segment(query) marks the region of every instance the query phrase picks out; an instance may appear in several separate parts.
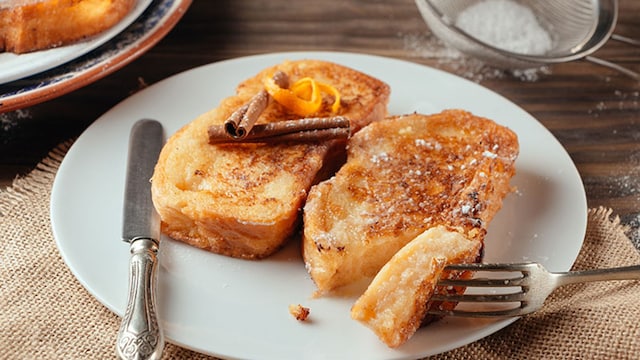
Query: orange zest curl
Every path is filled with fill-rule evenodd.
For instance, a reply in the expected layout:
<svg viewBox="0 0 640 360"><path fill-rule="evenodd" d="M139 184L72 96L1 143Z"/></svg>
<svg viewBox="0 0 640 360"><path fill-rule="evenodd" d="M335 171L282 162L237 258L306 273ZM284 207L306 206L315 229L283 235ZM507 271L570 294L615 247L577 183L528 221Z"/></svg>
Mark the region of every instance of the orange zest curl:
<svg viewBox="0 0 640 360"><path fill-rule="evenodd" d="M273 77L267 77L263 82L265 89L274 100L297 115L302 116L308 116L318 112L322 105L322 93L327 93L333 97L334 101L331 107L331 112L336 113L340 107L340 93L333 86L319 82L309 77L302 78L292 84L288 89L280 87L274 80Z"/></svg>

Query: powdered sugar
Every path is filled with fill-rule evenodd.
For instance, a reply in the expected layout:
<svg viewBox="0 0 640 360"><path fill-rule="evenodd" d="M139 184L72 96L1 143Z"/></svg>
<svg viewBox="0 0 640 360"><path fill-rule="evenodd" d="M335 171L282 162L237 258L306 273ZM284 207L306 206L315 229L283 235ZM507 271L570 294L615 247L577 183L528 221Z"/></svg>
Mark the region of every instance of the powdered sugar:
<svg viewBox="0 0 640 360"><path fill-rule="evenodd" d="M382 153L374 154L371 158L371 162L375 164L377 164L381 162L385 162L389 161L389 155L385 152L380 152Z"/></svg>
<svg viewBox="0 0 640 360"><path fill-rule="evenodd" d="M483 156L487 158L494 159L498 157L498 155L496 153L486 150L482 153L482 157Z"/></svg>
<svg viewBox="0 0 640 360"><path fill-rule="evenodd" d="M399 33L403 40L404 46L404 50L411 56L428 60L434 60L438 67L442 67L458 75L473 81L479 83L485 80L496 79L512 76L524 82L534 82L538 80L541 75L546 75L551 74L550 68L545 66L544 67L521 70L508 71L494 68L477 59L469 57L459 51L448 46L432 34L428 33Z"/></svg>
<svg viewBox="0 0 640 360"><path fill-rule="evenodd" d="M552 38L549 34L538 22L532 11L527 7L511 0L485 0L464 10L455 21L457 25L495 47L526 54L542 54L550 50L552 45ZM487 79L501 78L510 75L522 81L529 82L537 81L540 75L550 74L550 68L546 66L522 70L502 70L494 68L477 59L469 57L455 49L449 47L430 33L424 34L401 34L404 39L405 50L417 56L427 59L433 59L456 74L477 82Z"/></svg>
<svg viewBox="0 0 640 360"><path fill-rule="evenodd" d="M510 0L485 0L468 7L460 13L455 22L456 26L480 40L495 47L517 53L531 55L543 55L552 49L552 40L550 35L538 22L535 15L530 8Z"/></svg>
<svg viewBox="0 0 640 360"><path fill-rule="evenodd" d="M635 90L631 91L614 90L614 97L610 98L606 101L602 100L594 103L586 112L595 118L599 117L601 113L615 109L623 111L636 111L640 110L640 91Z"/></svg>
<svg viewBox="0 0 640 360"><path fill-rule="evenodd" d="M423 139L416 139L415 142L416 146L423 147L429 150L434 150L438 151L442 149L442 145L438 142L433 142L427 141Z"/></svg>
<svg viewBox="0 0 640 360"><path fill-rule="evenodd" d="M21 119L32 118L31 112L27 109L20 109L12 112L4 113L0 114L0 131L7 131L11 129L16 126Z"/></svg>

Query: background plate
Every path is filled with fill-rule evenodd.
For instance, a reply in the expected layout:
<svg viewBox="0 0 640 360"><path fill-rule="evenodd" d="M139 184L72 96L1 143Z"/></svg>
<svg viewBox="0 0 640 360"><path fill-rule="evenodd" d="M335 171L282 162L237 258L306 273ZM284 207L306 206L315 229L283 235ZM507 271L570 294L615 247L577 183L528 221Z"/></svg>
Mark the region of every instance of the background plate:
<svg viewBox="0 0 640 360"><path fill-rule="evenodd" d="M0 54L0 84L8 82L35 74L55 67L85 54L108 41L134 22L150 4L152 0L138 0L130 12L119 22L109 29L97 35L81 41L68 45L50 49L32 52L24 54L17 54L6 52Z"/></svg>
<svg viewBox="0 0 640 360"><path fill-rule="evenodd" d="M500 96L474 83L428 67L393 59L347 53L311 52L267 54L214 63L176 75L138 92L103 115L75 142L62 163L53 186L51 210L54 235L63 258L78 280L101 302L120 315L124 311L127 291L128 245L120 240L122 224L121 219L128 137L132 123L141 118L155 118L164 124L167 134L171 134L200 114L216 106L222 98L234 94L235 85L266 67L288 59L310 58L329 60L363 71L387 82L392 89L389 110L391 114L417 112L432 113L447 108L463 108L512 128L519 136L521 152L516 164L517 173L512 182L519 190L509 196L491 225L486 242L486 261L539 261L552 271L566 271L571 267L581 247L586 228L587 212L586 198L579 174L567 153L549 131L522 109ZM227 358L258 359L412 359L446 351L480 339L508 325L515 320L446 319L419 330L413 338L397 350L389 349L368 329L350 318L349 311L355 297L311 298L315 288L302 263L298 242L294 242L272 257L259 261L238 260L202 251L164 237L161 244L159 276L159 313L169 341L206 353ZM298 303L311 308L310 322L299 323L288 312L288 305Z"/></svg>
<svg viewBox="0 0 640 360"><path fill-rule="evenodd" d="M108 75L121 68L143 54L164 37L177 23L191 3L191 0L156 0L151 2L135 21L104 44L81 56L76 53L71 54L72 60L61 65L28 77L23 78L0 85L0 113L33 105L62 95L87 85ZM51 50L60 50L67 51L65 47ZM0 56L9 55L4 53Z"/></svg>

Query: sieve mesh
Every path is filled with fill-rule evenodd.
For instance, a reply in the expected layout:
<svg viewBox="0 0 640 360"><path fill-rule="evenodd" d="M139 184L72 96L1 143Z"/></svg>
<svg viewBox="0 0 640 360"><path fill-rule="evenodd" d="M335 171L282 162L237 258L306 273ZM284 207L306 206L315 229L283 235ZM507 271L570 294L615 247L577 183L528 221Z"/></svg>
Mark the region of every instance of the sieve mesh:
<svg viewBox="0 0 640 360"><path fill-rule="evenodd" d="M415 0L421 14L435 35L450 45L491 65L509 69L528 68L553 63L565 62L584 58L597 50L610 38L616 23L618 5L617 0L575 0L535 1L513 0L528 7L535 15L539 23L548 31L552 38L552 48L543 55L534 55L510 52L479 40L454 25L459 13L468 7L483 0Z"/></svg>

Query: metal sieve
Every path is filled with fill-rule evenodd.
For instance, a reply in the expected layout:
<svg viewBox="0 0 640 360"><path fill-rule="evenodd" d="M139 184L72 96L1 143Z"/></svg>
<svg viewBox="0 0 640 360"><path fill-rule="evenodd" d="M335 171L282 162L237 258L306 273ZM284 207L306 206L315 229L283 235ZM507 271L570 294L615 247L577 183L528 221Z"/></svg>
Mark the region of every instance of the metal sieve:
<svg viewBox="0 0 640 360"><path fill-rule="evenodd" d="M640 74L612 62L590 55L596 51L610 39L640 47L640 41L613 34L618 14L618 0L527 1L515 0L531 9L538 21L551 35L553 44L551 49L543 55L532 55L508 51L482 41L454 25L459 14L468 7L483 0L414 0L425 21L435 35L450 46L495 67L506 69L522 69L538 67L551 64L567 62L581 59L617 70L635 79L640 80Z"/></svg>

